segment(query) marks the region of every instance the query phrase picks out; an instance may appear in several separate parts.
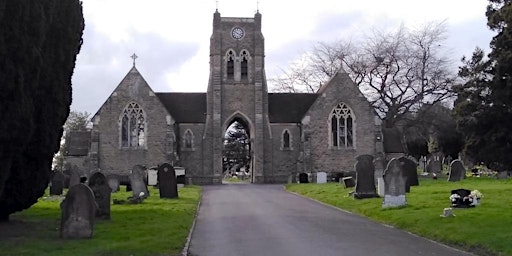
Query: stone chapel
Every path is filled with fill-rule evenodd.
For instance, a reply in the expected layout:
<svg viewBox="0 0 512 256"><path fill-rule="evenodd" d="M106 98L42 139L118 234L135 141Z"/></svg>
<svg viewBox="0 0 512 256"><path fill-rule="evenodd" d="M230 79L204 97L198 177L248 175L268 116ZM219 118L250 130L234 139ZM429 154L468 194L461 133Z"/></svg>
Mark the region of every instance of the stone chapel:
<svg viewBox="0 0 512 256"><path fill-rule="evenodd" d="M252 183L286 183L290 176L302 173L353 171L356 156L363 154L376 155L380 136L378 118L370 104L345 72L341 70L315 93L268 93L265 72L265 48L262 30L262 15L258 12L252 17L243 18L223 17L217 10L213 15L213 30L210 41L210 69L207 93L154 92L134 65L93 117L93 129L84 136L88 148L79 150L69 148L67 158L86 158L89 173L98 170L106 174L128 174L134 165L155 166L165 162L186 168L187 181L192 184L221 184L223 176L222 155L224 133L235 120L244 125L250 138Z"/></svg>

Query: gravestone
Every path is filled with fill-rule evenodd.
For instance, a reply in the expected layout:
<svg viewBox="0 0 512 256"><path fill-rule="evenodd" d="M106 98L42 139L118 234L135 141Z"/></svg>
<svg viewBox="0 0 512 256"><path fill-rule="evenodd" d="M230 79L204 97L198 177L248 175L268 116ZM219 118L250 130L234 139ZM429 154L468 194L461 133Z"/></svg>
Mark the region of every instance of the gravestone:
<svg viewBox="0 0 512 256"><path fill-rule="evenodd" d="M149 169L147 175L148 186L153 186L157 185L158 181L158 170L153 169Z"/></svg>
<svg viewBox="0 0 512 256"><path fill-rule="evenodd" d="M309 183L308 174L306 173L300 173L299 176L299 183Z"/></svg>
<svg viewBox="0 0 512 256"><path fill-rule="evenodd" d="M357 161L355 165L356 176L356 180L355 191L353 195L355 199L359 199L377 197L375 185L374 176L375 169L373 163L373 156L369 155L360 155L356 157Z"/></svg>
<svg viewBox="0 0 512 256"><path fill-rule="evenodd" d="M92 174L89 180L89 186L93 191L98 208L96 212L96 217L100 219L110 219L110 213L111 193L112 191L109 185L108 185L106 177L100 172L95 172L97 173Z"/></svg>
<svg viewBox="0 0 512 256"><path fill-rule="evenodd" d="M168 164L169 163L165 163L158 166L158 185L160 192L160 198L178 198L177 180L175 171L172 165Z"/></svg>
<svg viewBox="0 0 512 256"><path fill-rule="evenodd" d="M320 184L327 183L327 173L325 172L318 172L317 175L317 184Z"/></svg>
<svg viewBox="0 0 512 256"><path fill-rule="evenodd" d="M345 188L350 188L355 186L355 182L352 176L347 176L349 177L343 177L341 181L343 184Z"/></svg>
<svg viewBox="0 0 512 256"><path fill-rule="evenodd" d="M69 188L70 188L77 184L80 184L80 175L81 175L80 171L76 165L72 165L70 169L70 175Z"/></svg>
<svg viewBox="0 0 512 256"><path fill-rule="evenodd" d="M375 175L375 181L377 185L377 193L380 197L384 196L384 184L383 175L385 167L385 157L382 153L378 153L374 161L375 172L374 177Z"/></svg>
<svg viewBox="0 0 512 256"><path fill-rule="evenodd" d="M404 157L400 157L398 160L402 163L403 163L403 168L404 174L406 177L406 193L410 192L410 186L418 186L419 184L417 172L417 164L412 160L408 158Z"/></svg>
<svg viewBox="0 0 512 256"><path fill-rule="evenodd" d="M475 206L470 199L471 191L467 189L460 188L458 189L451 190L450 200L451 202L451 206L457 208L466 208L473 207Z"/></svg>
<svg viewBox="0 0 512 256"><path fill-rule="evenodd" d="M110 174L107 178L107 183L111 190L111 194L112 193L116 192L120 190L120 182L117 176L111 175Z"/></svg>
<svg viewBox="0 0 512 256"><path fill-rule="evenodd" d="M65 178L64 174L62 172L56 171L57 172L53 172L50 188L50 195L62 195L64 186Z"/></svg>
<svg viewBox="0 0 512 256"><path fill-rule="evenodd" d="M457 159L451 162L450 167L449 175L448 180L449 181L453 182L460 181L465 178L466 170L461 161Z"/></svg>
<svg viewBox="0 0 512 256"><path fill-rule="evenodd" d="M437 153L433 153L429 158L427 162L427 172L432 173L440 173L442 170L442 164L441 157L439 152L435 152Z"/></svg>
<svg viewBox="0 0 512 256"><path fill-rule="evenodd" d="M382 207L384 208L405 206L407 204L406 199L406 177L403 170L404 162L400 161L399 159L393 158L388 164L386 169L384 173L385 194Z"/></svg>
<svg viewBox="0 0 512 256"><path fill-rule="evenodd" d="M145 175L145 168L140 165L135 165L132 169L132 170L129 176L130 186L131 189L133 194L133 197L137 198L139 197L143 199L149 197L149 192L148 190L144 179ZM128 185L127 188L128 190Z"/></svg>
<svg viewBox="0 0 512 256"><path fill-rule="evenodd" d="M61 212L60 235L61 238L68 239L91 238L93 234L95 215L97 205L95 201L93 192L87 185L79 183L70 188L65 198L60 204Z"/></svg>
<svg viewBox="0 0 512 256"><path fill-rule="evenodd" d="M421 156L420 161L419 159L419 164L420 170L421 168L423 172L426 173L427 171L426 167L427 165L427 160L425 156Z"/></svg>
<svg viewBox="0 0 512 256"><path fill-rule="evenodd" d="M186 183L186 172L184 168L182 167L175 167L174 169L176 174L178 187L184 187L184 186ZM245 176L245 172L241 172L244 174ZM242 167L241 169L243 169Z"/></svg>

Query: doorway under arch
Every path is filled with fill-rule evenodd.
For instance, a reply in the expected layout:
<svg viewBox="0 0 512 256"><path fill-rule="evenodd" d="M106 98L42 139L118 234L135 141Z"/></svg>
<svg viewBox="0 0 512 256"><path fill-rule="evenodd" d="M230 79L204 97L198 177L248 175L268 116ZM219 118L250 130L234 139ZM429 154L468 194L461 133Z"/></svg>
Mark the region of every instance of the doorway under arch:
<svg viewBox="0 0 512 256"><path fill-rule="evenodd" d="M223 182L227 181L245 183L254 183L253 162L253 153L250 124L242 117L238 116L235 116L226 124L224 132L222 158Z"/></svg>

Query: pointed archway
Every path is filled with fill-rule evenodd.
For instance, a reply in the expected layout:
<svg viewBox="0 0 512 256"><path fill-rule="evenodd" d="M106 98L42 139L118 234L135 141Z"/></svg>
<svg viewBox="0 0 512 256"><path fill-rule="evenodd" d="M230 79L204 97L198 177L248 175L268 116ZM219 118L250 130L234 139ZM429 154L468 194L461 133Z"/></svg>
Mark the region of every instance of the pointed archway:
<svg viewBox="0 0 512 256"><path fill-rule="evenodd" d="M223 177L230 181L237 180L244 183L254 183L253 162L253 144L252 142L250 124L242 114L236 113L226 122L224 130L223 151L222 150Z"/></svg>

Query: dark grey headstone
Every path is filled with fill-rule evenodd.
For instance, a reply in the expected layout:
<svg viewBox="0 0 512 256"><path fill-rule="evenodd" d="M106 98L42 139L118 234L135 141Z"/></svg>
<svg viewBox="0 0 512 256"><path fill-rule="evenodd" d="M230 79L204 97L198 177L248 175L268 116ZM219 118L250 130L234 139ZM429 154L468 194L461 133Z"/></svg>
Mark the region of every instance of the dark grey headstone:
<svg viewBox="0 0 512 256"><path fill-rule="evenodd" d="M459 181L465 178L466 170L461 161L457 159L455 160L453 160L450 165L450 170L449 174L448 181L454 182Z"/></svg>
<svg viewBox="0 0 512 256"><path fill-rule="evenodd" d="M59 171L55 172L54 172L51 179L50 194L51 195L62 195L64 186L65 178L64 174L61 172L57 172Z"/></svg>
<svg viewBox="0 0 512 256"><path fill-rule="evenodd" d="M408 158L404 157L400 157L399 160L403 164L403 168L404 174L406 177L406 192L410 192L410 186L418 186L419 184L417 172L417 164L412 160Z"/></svg>
<svg viewBox="0 0 512 256"><path fill-rule="evenodd" d="M299 176L299 183L309 183L308 174L306 173L300 173Z"/></svg>
<svg viewBox="0 0 512 256"><path fill-rule="evenodd" d="M403 170L404 162L400 161L399 159L393 158L388 164L386 169L384 173L384 180L385 194L382 207L384 208L391 207L398 207L407 205L405 194L406 194L406 177Z"/></svg>
<svg viewBox="0 0 512 256"><path fill-rule="evenodd" d="M146 184L144 180L145 174L145 168L140 165L135 165L132 170L129 176L130 184L131 189L133 193L133 197L138 197L145 198L149 197L149 192L147 188Z"/></svg>
<svg viewBox="0 0 512 256"><path fill-rule="evenodd" d="M111 194L112 190L107 183L106 177L100 172L95 172L97 173L92 174L89 180L89 186L93 191L98 208L96 212L96 217L100 219L110 219L110 212Z"/></svg>
<svg viewBox="0 0 512 256"><path fill-rule="evenodd" d="M432 173L439 173L442 171L442 167L441 154L439 153L433 153L429 158L427 162L427 172Z"/></svg>
<svg viewBox="0 0 512 256"><path fill-rule="evenodd" d="M65 199L60 203L61 212L60 237L66 239L91 238L93 234L93 230L95 217L95 214L97 207L92 190L87 185L79 183L71 187L68 192Z"/></svg>
<svg viewBox="0 0 512 256"><path fill-rule="evenodd" d="M347 176L349 177L343 177L342 180L343 184L345 188L350 188L355 186L355 182L352 176Z"/></svg>
<svg viewBox="0 0 512 256"><path fill-rule="evenodd" d="M160 192L160 198L178 198L177 180L175 171L173 166L167 163L165 163L158 166L158 185Z"/></svg>
<svg viewBox="0 0 512 256"><path fill-rule="evenodd" d="M369 155L359 155L356 159L357 161L355 165L356 177L356 181L355 190L354 195L353 193L354 198L360 199L367 198L378 197L376 191L374 175L375 169L373 163L373 156Z"/></svg>

